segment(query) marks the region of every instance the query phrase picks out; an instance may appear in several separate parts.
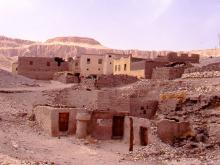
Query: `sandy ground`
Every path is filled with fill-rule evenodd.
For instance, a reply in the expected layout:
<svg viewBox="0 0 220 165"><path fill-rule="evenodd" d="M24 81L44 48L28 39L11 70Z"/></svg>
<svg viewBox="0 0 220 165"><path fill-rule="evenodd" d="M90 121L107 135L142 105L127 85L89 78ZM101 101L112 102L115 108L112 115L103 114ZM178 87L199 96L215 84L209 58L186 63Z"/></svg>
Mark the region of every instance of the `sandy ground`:
<svg viewBox="0 0 220 165"><path fill-rule="evenodd" d="M72 136L56 138L46 134L37 126L35 122L29 121L28 118L31 114L33 109L32 105L40 99L48 99L48 97L44 95L44 91L49 90L68 88L73 85L68 85L52 81L53 82L38 82L38 86L34 87L26 86L28 87L1 88L0 91L0 158L0 164L25 164L25 161L42 162L52 162L58 165L72 165L76 164L83 165L113 165L117 164L124 165L137 165L141 164L154 165L197 165L202 165L203 163L196 159L191 159L173 160L165 162L153 161L155 162L129 161L124 159L124 154L128 154L128 145L121 141L95 141L94 143L89 140L79 140ZM210 159L210 164L216 165L220 164L220 162L216 161L212 162ZM212 81L207 79L207 85L209 85ZM196 79L193 83L199 83ZM215 83L219 82L218 78ZM219 159L220 161L220 154Z"/></svg>

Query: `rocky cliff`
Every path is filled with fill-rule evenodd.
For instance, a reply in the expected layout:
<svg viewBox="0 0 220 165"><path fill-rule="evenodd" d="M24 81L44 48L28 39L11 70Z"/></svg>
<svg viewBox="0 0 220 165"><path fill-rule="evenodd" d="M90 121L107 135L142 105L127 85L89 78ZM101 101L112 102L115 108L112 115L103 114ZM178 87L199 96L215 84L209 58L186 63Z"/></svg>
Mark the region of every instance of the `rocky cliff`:
<svg viewBox="0 0 220 165"><path fill-rule="evenodd" d="M137 57L141 57L146 58L153 57L155 52L153 53L149 51L131 50L120 50L108 48L104 46L99 42L94 39L90 38L78 37L58 37L50 39L49 39L45 42L37 42L17 39L13 39L6 37L0 37L0 54L10 57L15 56L37 56L54 57L56 56L65 58L74 56L86 53L93 54L113 53L118 54L132 54Z"/></svg>

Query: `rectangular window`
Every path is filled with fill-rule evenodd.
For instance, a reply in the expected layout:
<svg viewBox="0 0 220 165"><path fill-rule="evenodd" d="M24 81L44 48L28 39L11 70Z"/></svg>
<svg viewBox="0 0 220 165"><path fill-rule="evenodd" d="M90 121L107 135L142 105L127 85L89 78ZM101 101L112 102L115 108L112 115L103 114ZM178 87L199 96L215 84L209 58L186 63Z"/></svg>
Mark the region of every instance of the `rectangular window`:
<svg viewBox="0 0 220 165"><path fill-rule="evenodd" d="M127 65L125 63L124 65L124 71L128 70L127 69Z"/></svg>
<svg viewBox="0 0 220 165"><path fill-rule="evenodd" d="M78 66L78 62L77 63L76 61L75 66Z"/></svg>
<svg viewBox="0 0 220 165"><path fill-rule="evenodd" d="M120 65L118 65L118 71L120 71L121 67L120 69Z"/></svg>
<svg viewBox="0 0 220 165"><path fill-rule="evenodd" d="M102 64L102 59L98 59L98 64Z"/></svg>
<svg viewBox="0 0 220 165"><path fill-rule="evenodd" d="M115 65L115 71L117 71L117 65Z"/></svg>
<svg viewBox="0 0 220 165"><path fill-rule="evenodd" d="M87 58L87 64L90 64L91 61L90 58Z"/></svg>
<svg viewBox="0 0 220 165"><path fill-rule="evenodd" d="M32 65L33 65L33 61L29 61L29 64Z"/></svg>

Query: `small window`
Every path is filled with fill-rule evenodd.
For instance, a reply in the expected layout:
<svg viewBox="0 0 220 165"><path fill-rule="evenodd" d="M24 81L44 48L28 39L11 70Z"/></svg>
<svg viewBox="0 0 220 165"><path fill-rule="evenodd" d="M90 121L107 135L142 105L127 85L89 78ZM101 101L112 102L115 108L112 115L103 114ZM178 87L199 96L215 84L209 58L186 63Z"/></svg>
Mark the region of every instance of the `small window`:
<svg viewBox="0 0 220 165"><path fill-rule="evenodd" d="M32 65L33 65L33 61L29 61L29 64Z"/></svg>
<svg viewBox="0 0 220 165"><path fill-rule="evenodd" d="M89 71L88 67L86 70Z"/></svg>
<svg viewBox="0 0 220 165"><path fill-rule="evenodd" d="M47 62L47 66L50 66L50 62Z"/></svg>
<svg viewBox="0 0 220 165"><path fill-rule="evenodd" d="M144 109L143 114L146 114L146 110L145 111Z"/></svg>
<svg viewBox="0 0 220 165"><path fill-rule="evenodd" d="M99 71L102 69L98 68L98 72Z"/></svg>
<svg viewBox="0 0 220 165"><path fill-rule="evenodd" d="M115 65L115 71L117 71L117 65Z"/></svg>
<svg viewBox="0 0 220 165"><path fill-rule="evenodd" d="M90 64L91 61L90 58L87 58L87 64Z"/></svg>
<svg viewBox="0 0 220 165"><path fill-rule="evenodd" d="M112 64L110 61L110 66Z"/></svg>
<svg viewBox="0 0 220 165"><path fill-rule="evenodd" d="M76 61L75 66L78 66L78 62L77 63Z"/></svg>
<svg viewBox="0 0 220 165"><path fill-rule="evenodd" d="M118 71L120 71L121 67L120 69L120 65L118 65Z"/></svg>
<svg viewBox="0 0 220 165"><path fill-rule="evenodd" d="M128 70L127 69L127 65L125 63L124 65L124 71Z"/></svg>
<svg viewBox="0 0 220 165"><path fill-rule="evenodd" d="M141 110L144 110L144 108L145 107L141 106Z"/></svg>
<svg viewBox="0 0 220 165"><path fill-rule="evenodd" d="M98 64L102 64L102 59L98 59Z"/></svg>
<svg viewBox="0 0 220 165"><path fill-rule="evenodd" d="M109 55L109 59L110 58L113 56Z"/></svg>

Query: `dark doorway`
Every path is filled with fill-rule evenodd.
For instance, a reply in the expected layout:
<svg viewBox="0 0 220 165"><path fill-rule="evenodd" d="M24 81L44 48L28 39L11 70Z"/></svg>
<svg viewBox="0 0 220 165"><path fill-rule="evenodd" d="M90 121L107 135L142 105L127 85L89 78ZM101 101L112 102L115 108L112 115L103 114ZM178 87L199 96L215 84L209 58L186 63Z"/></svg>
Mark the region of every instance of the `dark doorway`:
<svg viewBox="0 0 220 165"><path fill-rule="evenodd" d="M124 128L124 116L113 116L112 131L112 139L121 139L123 138Z"/></svg>
<svg viewBox="0 0 220 165"><path fill-rule="evenodd" d="M140 142L142 146L146 146L148 143L148 131L146 127L140 127Z"/></svg>
<svg viewBox="0 0 220 165"><path fill-rule="evenodd" d="M59 131L64 132L68 131L69 116L69 113L59 113Z"/></svg>

